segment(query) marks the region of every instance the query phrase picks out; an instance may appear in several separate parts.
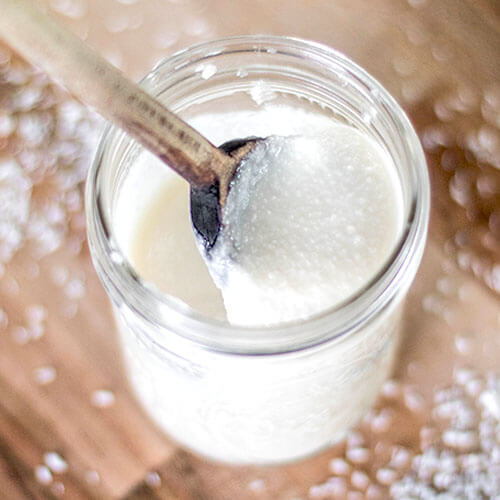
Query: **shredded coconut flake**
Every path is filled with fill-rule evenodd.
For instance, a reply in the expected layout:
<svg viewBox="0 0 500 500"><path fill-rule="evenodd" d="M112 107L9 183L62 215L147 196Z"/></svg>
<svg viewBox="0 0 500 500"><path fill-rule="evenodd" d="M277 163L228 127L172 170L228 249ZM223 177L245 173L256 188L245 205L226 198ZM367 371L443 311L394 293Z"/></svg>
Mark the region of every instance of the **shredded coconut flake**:
<svg viewBox="0 0 500 500"><path fill-rule="evenodd" d="M68 469L68 465L66 461L56 452L48 452L44 454L44 462L54 473L59 474L65 473Z"/></svg>
<svg viewBox="0 0 500 500"><path fill-rule="evenodd" d="M91 400L93 405L99 408L106 408L111 406L115 403L115 398L114 393L108 390L104 390L100 389L102 390L97 390L93 392Z"/></svg>

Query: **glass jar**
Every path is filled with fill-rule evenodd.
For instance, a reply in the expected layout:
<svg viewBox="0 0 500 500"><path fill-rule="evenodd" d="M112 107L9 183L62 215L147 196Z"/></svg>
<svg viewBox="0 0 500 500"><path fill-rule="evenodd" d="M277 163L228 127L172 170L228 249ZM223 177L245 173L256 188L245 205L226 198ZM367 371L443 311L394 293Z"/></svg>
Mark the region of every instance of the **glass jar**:
<svg viewBox="0 0 500 500"><path fill-rule="evenodd" d="M384 380L390 375L398 345L402 303L420 262L425 243L429 211L429 183L424 155L417 137L404 112L382 86L350 60L326 46L297 39L271 36L244 36L219 40L188 48L164 60L142 82L143 87L187 120L201 111L254 108L270 98L299 107L318 106L332 114L332 119L346 122L372 136L392 158L401 187L404 209L404 226L401 238L386 265L363 289L340 305L307 320L268 328L244 328L206 317L174 298L162 293L140 278L126 259L114 221L117 209L140 147L121 131L111 127L106 130L89 173L86 195L89 243L94 264L112 302L118 324L127 372L136 396L154 421L179 443L203 455L233 464L265 464L286 462L306 456L339 441L373 403Z"/></svg>

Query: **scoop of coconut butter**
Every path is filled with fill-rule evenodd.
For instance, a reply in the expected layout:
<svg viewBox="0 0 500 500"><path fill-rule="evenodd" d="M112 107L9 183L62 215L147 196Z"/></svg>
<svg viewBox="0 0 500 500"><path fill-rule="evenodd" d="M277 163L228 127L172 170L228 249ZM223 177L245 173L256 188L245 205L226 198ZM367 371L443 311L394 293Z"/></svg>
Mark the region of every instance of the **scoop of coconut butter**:
<svg viewBox="0 0 500 500"><path fill-rule="evenodd" d="M402 226L402 195L395 168L390 158L372 138L353 127L332 122L330 126L313 135L271 136L259 142L241 163L231 183L229 193L221 213L222 225L210 253L199 247L215 283L222 293L229 323L257 327L308 318L340 303L366 285L388 260L400 235Z"/></svg>

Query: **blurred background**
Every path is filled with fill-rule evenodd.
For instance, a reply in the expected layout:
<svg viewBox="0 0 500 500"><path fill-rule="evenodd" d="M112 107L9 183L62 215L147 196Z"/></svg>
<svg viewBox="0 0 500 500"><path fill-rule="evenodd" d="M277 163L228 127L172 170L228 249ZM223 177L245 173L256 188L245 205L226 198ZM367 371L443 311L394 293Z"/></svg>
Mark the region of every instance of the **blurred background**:
<svg viewBox="0 0 500 500"><path fill-rule="evenodd" d="M234 34L267 33L302 37L322 42L346 53L383 83L408 113L422 141L427 156L432 183L432 216L427 250L408 302L403 349L394 378L385 385L378 403L346 441L319 456L290 466L267 468L231 468L208 462L176 447L151 424L129 394L121 366L108 302L91 265L86 239L82 196L86 173L103 121L0 43L0 490L3 499L254 499L345 498L351 500L397 498L440 498L473 499L500 498L500 5L497 0L93 0L52 0L38 3L136 81L160 59L192 43Z"/></svg>

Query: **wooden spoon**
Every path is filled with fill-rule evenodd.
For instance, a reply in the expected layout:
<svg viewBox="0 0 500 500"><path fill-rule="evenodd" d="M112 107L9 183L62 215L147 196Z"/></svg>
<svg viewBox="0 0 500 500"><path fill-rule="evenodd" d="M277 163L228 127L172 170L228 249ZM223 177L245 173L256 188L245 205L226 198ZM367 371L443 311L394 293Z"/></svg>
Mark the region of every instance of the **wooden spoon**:
<svg viewBox="0 0 500 500"><path fill-rule="evenodd" d="M125 131L191 184L191 210L193 225L207 252L212 248L218 235L221 223L221 210L226 200L230 183L241 160L255 145L257 138L230 141L218 148L141 88L70 32L41 11L29 0L0 0L0 37L32 63L41 68L57 81L61 83L76 97L92 107L103 116Z"/></svg>

